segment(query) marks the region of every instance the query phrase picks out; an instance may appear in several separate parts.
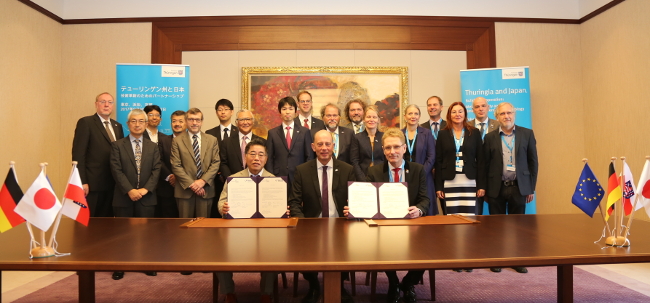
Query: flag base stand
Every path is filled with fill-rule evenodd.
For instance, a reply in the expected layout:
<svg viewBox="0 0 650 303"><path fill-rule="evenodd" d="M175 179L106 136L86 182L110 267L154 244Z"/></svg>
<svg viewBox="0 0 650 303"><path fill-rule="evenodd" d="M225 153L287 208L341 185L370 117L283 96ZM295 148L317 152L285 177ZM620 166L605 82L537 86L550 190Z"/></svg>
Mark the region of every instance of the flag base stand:
<svg viewBox="0 0 650 303"><path fill-rule="evenodd" d="M611 236L606 238L606 245L613 246L625 247L629 247L631 245L629 239L624 238L626 237L621 236L613 237L615 236Z"/></svg>
<svg viewBox="0 0 650 303"><path fill-rule="evenodd" d="M48 246L44 247L38 246L40 247L36 247L31 250L31 254L33 258L43 258L50 257L55 255L54 249L53 248Z"/></svg>

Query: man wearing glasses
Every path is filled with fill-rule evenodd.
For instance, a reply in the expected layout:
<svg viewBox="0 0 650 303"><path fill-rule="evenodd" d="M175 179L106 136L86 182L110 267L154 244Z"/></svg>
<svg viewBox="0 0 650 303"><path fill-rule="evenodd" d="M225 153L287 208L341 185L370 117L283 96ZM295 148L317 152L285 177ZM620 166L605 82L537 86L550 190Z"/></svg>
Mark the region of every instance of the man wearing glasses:
<svg viewBox="0 0 650 303"><path fill-rule="evenodd" d="M124 137L122 125L110 117L115 105L113 96L108 91L98 95L95 102L96 114L79 119L76 125L72 149L72 160L78 162L78 167L83 187L89 207L91 217L113 217L112 201L115 184L111 171L110 164L111 143Z"/></svg>
<svg viewBox="0 0 650 303"><path fill-rule="evenodd" d="M187 111L186 117L188 132L177 136L173 139L171 156L172 172L176 177L175 194L177 201L180 218L209 217L215 195L215 178L220 166L219 147L216 138L201 131L203 116L201 111L197 108L192 108Z"/></svg>
<svg viewBox="0 0 650 303"><path fill-rule="evenodd" d="M213 128L206 131L206 133L211 135L217 138L219 145L226 139L232 136L233 131L237 130L237 127L234 127L231 123L231 117L233 113L234 107L231 101L227 99L219 99L215 105L216 114L221 124Z"/></svg>
<svg viewBox="0 0 650 303"><path fill-rule="evenodd" d="M236 122L237 126L237 130L234 131L229 138L224 140L220 146L220 155L221 159L220 168L220 174L224 179L237 172L243 171L246 166L245 150L248 143L255 139L259 139L265 144L264 139L252 133L252 129L254 122L253 113L247 109L242 109L237 114ZM263 163L266 164L266 158Z"/></svg>
<svg viewBox="0 0 650 303"><path fill-rule="evenodd" d="M299 106L298 116L294 120L295 123L299 124L304 127L310 129L312 139L316 132L325 128L324 120L318 119L313 117L312 114L313 110L312 95L307 91L302 91L297 95L298 101L298 108ZM321 116L322 119L325 118Z"/></svg>

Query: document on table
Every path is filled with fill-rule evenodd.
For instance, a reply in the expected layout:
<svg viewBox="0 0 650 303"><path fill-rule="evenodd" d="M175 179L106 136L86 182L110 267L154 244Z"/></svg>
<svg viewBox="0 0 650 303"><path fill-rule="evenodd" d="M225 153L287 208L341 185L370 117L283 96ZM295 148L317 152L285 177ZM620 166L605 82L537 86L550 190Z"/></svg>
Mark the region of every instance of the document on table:
<svg viewBox="0 0 650 303"><path fill-rule="evenodd" d="M371 218L378 213L377 192L376 186L370 182L353 182L348 188L348 204L351 214L356 218Z"/></svg>
<svg viewBox="0 0 650 303"><path fill-rule="evenodd" d="M286 213L287 207L287 185L286 181L278 177L265 177L259 184L259 213L266 218L280 218Z"/></svg>
<svg viewBox="0 0 650 303"><path fill-rule="evenodd" d="M409 204L408 197L408 188L402 183L383 183L379 188L379 196L380 206L379 206L381 214L388 218L404 218L408 213Z"/></svg>
<svg viewBox="0 0 650 303"><path fill-rule="evenodd" d="M257 212L257 185L255 181L249 177L237 177L231 179L228 183L228 202L230 209L228 212L233 218L250 218Z"/></svg>

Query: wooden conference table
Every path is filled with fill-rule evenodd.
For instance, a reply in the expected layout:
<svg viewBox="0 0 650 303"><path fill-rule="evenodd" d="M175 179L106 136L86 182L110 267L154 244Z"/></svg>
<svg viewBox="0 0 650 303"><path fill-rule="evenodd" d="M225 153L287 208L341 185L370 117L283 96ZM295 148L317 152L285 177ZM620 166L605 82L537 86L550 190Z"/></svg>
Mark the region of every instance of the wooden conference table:
<svg viewBox="0 0 650 303"><path fill-rule="evenodd" d="M558 302L569 302L573 300L573 265L645 262L650 261L650 222L636 221L631 238L632 246L628 248L604 248L599 244L594 244L602 229L602 221L582 215L504 215L498 216L478 216L479 224L371 227L360 221L350 221L343 219L300 219L296 228L179 228L188 219L92 218L87 228L70 220L64 220L58 233L59 251L72 252L70 256L29 260L27 255L28 237L26 228L22 225L0 235L0 270L79 271L79 293L81 302L94 302L94 271L252 271L324 271L325 302L340 302L340 271L476 268L524 266L558 266Z"/></svg>

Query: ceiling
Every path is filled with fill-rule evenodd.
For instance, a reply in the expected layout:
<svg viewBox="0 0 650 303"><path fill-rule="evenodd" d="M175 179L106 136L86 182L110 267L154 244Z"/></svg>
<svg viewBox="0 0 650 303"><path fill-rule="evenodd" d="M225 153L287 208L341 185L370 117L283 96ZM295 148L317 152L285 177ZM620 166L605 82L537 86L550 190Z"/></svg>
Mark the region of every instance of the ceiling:
<svg viewBox="0 0 650 303"><path fill-rule="evenodd" d="M354 1L348 0L309 1L299 0L185 0L181 1L177 0L32 0L32 2L46 9L65 20L80 19L170 17L201 16L279 15L393 15L416 16L449 16L472 17L572 19L578 20L614 0L358 0Z"/></svg>

